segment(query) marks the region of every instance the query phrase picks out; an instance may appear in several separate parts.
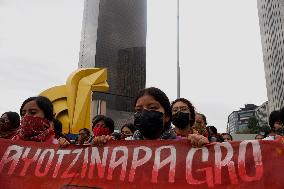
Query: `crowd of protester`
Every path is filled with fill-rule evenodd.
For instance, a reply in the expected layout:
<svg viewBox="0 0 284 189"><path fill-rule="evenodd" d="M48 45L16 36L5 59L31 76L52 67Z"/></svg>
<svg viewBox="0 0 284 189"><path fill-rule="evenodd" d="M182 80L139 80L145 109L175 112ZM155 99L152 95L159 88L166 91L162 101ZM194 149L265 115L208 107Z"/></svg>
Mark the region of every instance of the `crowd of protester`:
<svg viewBox="0 0 284 189"><path fill-rule="evenodd" d="M67 136L62 133L62 123L58 120L54 118L53 107L52 103L48 98L41 96L31 97L25 100L20 108L20 115L15 112L7 112L3 113L0 119L0 138L9 139L15 141L19 140L41 142L60 145L62 148L70 144L83 145L103 145L110 140L187 140L195 147L200 147L207 144L215 142L229 142L234 140L230 133L218 133L216 127L212 126L207 126L207 120L204 114L197 112L194 106L188 99L182 98L178 98L171 103L165 93L159 89L154 87L150 87L139 91L134 101L134 122L125 124L121 127L119 132L114 132L115 125L111 117L100 115L95 116L92 120L91 129L85 128L80 129L78 136L74 141L70 140ZM284 107L280 110L271 112L269 119L270 132L261 132L255 136L255 140L273 140L280 136L284 136L284 130L283 126L284 120Z"/></svg>

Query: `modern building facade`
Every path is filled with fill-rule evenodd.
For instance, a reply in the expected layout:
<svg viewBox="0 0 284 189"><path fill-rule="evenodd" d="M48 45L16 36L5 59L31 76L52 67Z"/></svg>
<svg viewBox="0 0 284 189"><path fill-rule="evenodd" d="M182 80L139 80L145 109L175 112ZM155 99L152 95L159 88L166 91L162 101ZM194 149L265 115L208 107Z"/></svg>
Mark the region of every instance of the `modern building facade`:
<svg viewBox="0 0 284 189"><path fill-rule="evenodd" d="M270 125L269 124L269 110L268 101L265 102L257 108L256 107L255 114L255 115L259 122L259 126L261 127Z"/></svg>
<svg viewBox="0 0 284 189"><path fill-rule="evenodd" d="M243 130L249 128L247 127L249 118L250 118L255 116L255 110L259 107L253 104L246 104L245 107L237 111L233 111L228 117L227 128L227 132L230 133L237 133Z"/></svg>
<svg viewBox="0 0 284 189"><path fill-rule="evenodd" d="M284 106L284 0L259 0L257 1L259 20L260 30L261 36L263 55L265 73L268 100L269 112L277 110Z"/></svg>
<svg viewBox="0 0 284 189"><path fill-rule="evenodd" d="M113 118L115 122L121 124L125 121L119 119L124 119L128 121L133 109L133 101L136 94L139 90L145 87L146 79L146 42L147 20L147 0L85 0L81 39L80 57L78 67L103 67L108 69L108 82L110 86L110 90L106 93L94 93L92 98L106 101L106 114Z"/></svg>

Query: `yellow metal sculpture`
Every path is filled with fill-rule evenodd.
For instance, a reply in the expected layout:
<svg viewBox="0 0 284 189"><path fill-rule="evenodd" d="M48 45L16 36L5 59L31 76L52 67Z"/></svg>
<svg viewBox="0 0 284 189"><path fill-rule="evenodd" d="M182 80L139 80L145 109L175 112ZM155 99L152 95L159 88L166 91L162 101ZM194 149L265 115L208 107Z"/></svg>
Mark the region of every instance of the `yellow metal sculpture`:
<svg viewBox="0 0 284 189"><path fill-rule="evenodd" d="M58 86L50 88L42 92L40 95L48 97L52 101L54 108L55 117L61 121L63 125L63 133L78 133L81 128L89 128L91 123L91 97L92 91L104 92L108 90L109 86L107 82L107 70L104 68L83 68L75 71L69 76L65 85Z"/></svg>

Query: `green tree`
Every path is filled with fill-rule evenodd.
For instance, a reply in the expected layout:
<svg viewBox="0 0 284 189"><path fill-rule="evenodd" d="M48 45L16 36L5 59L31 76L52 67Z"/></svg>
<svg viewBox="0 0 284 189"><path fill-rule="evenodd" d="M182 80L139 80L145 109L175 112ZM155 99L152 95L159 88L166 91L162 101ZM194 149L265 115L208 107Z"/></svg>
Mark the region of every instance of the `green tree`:
<svg viewBox="0 0 284 189"><path fill-rule="evenodd" d="M257 118L253 116L254 117L250 117L248 121L248 125L247 126L249 130L249 133L254 134L259 132L259 124L258 124L259 122Z"/></svg>

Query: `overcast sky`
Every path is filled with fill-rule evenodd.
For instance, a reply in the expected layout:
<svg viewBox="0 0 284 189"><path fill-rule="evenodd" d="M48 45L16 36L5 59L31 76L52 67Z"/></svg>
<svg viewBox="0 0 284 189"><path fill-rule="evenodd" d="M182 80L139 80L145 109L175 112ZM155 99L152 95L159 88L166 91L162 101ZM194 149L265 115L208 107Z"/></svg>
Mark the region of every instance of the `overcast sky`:
<svg viewBox="0 0 284 189"><path fill-rule="evenodd" d="M232 111L237 110L245 104L252 103L259 105L267 100L264 67L263 61L256 0L180 0L180 56L181 78L181 96L190 100L198 110L206 115L210 125L215 125L221 133L226 131L227 117ZM83 0L0 0L0 84L1 88L0 99L0 113L11 110L18 112L21 103L28 97L33 96L52 86L64 84L69 74L76 69L78 65L83 11ZM147 86L156 86L165 91L171 100L176 99L176 35L176 0L148 0L147 59Z"/></svg>

